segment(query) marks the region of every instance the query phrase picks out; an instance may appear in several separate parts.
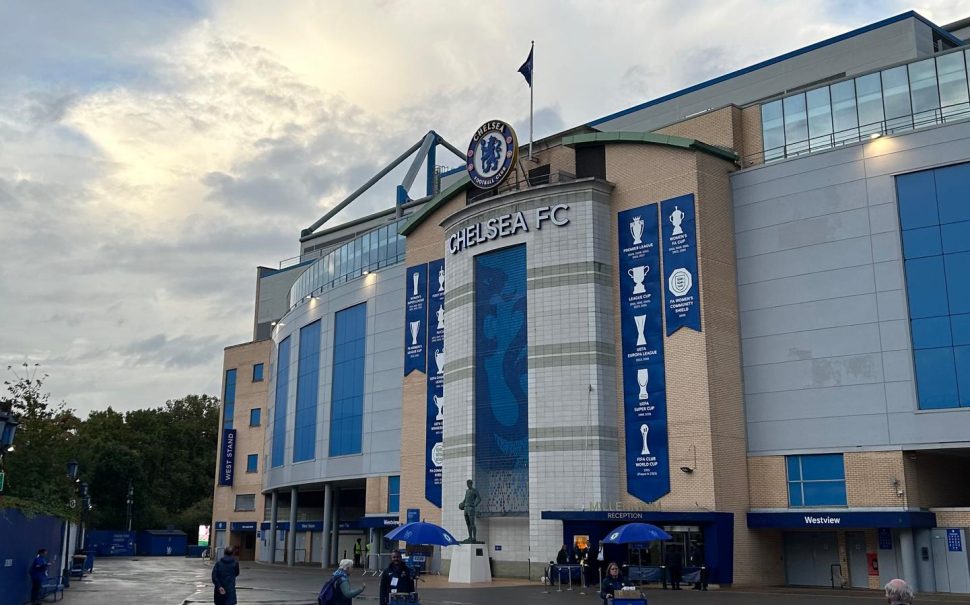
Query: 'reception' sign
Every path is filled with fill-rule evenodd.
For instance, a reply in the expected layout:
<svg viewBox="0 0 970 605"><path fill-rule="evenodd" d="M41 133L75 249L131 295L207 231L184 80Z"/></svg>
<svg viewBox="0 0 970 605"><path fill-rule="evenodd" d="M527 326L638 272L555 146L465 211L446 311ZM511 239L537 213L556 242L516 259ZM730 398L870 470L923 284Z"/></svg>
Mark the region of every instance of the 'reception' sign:
<svg viewBox="0 0 970 605"><path fill-rule="evenodd" d="M618 213L618 236L622 357L622 386L625 427L627 492L646 502L655 501L670 491L664 359L664 343L658 220L658 204L649 204Z"/></svg>

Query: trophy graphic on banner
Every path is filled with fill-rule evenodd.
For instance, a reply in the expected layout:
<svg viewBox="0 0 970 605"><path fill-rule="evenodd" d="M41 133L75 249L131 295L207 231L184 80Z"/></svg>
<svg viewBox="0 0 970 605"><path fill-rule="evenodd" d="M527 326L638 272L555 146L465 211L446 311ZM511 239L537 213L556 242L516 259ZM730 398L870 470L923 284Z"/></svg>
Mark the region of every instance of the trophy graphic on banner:
<svg viewBox="0 0 970 605"><path fill-rule="evenodd" d="M635 315L634 318L637 330L637 337L636 346L645 346L647 343L644 333L644 329L645 325L646 315Z"/></svg>
<svg viewBox="0 0 970 605"><path fill-rule="evenodd" d="M440 349L436 349L434 353L434 357L437 368L437 374L443 374L443 370L445 361L444 351Z"/></svg>
<svg viewBox="0 0 970 605"><path fill-rule="evenodd" d="M650 269L649 266L639 266L628 269L628 274L633 281L635 285L632 293L635 294L645 293L645 287L643 284L644 280Z"/></svg>
<svg viewBox="0 0 970 605"><path fill-rule="evenodd" d="M640 430L642 437L642 446L641 455L645 456L647 455L651 455L648 445L648 438L649 428L647 424L641 424Z"/></svg>
<svg viewBox="0 0 970 605"><path fill-rule="evenodd" d="M644 229L644 222L638 215L631 220L629 227L631 234L634 239L633 244L636 245L642 244L642 237Z"/></svg>
<svg viewBox="0 0 970 605"><path fill-rule="evenodd" d="M649 378L649 370L646 368L637 369L637 382L640 388L638 396L639 400L649 400L649 395L647 389Z"/></svg>
<svg viewBox="0 0 970 605"><path fill-rule="evenodd" d="M444 292L445 274L444 267L440 267L438 274L438 278L439 284L438 292Z"/></svg>
<svg viewBox="0 0 970 605"><path fill-rule="evenodd" d="M412 274L413 290L412 296L419 296L419 290L418 292L419 284L419 280L420 274L416 271Z"/></svg>
<svg viewBox="0 0 970 605"><path fill-rule="evenodd" d="M433 401L437 408L437 413L435 417L435 421L443 421L443 412L444 396L433 395Z"/></svg>
<svg viewBox="0 0 970 605"><path fill-rule="evenodd" d="M411 345L414 346L418 345L417 340L421 321L419 320L409 322L409 326L412 339Z"/></svg>
<svg viewBox="0 0 970 605"><path fill-rule="evenodd" d="M685 213L679 209L676 205L674 210L669 217L669 220L673 226L672 235L680 235L684 233L681 224L685 217Z"/></svg>
<svg viewBox="0 0 970 605"><path fill-rule="evenodd" d="M437 325L437 330L444 330L443 320L444 314L443 306L439 306L439 308L436 313Z"/></svg>

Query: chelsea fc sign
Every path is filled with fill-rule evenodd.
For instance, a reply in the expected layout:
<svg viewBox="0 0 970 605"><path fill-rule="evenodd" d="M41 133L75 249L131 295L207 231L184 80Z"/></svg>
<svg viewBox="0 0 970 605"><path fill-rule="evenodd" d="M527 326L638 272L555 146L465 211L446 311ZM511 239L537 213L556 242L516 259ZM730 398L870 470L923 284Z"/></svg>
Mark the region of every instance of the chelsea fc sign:
<svg viewBox="0 0 970 605"><path fill-rule="evenodd" d="M508 175L517 160L518 143L515 133L509 124L499 120L491 120L478 128L469 145L467 153L467 169L471 182L480 189L490 189L501 183Z"/></svg>

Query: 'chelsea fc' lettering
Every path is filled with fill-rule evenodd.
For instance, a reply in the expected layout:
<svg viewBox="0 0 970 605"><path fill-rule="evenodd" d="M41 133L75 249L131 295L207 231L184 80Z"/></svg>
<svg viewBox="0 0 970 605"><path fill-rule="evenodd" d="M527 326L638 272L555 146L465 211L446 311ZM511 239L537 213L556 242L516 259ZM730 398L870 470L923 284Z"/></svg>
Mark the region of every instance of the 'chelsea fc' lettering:
<svg viewBox="0 0 970 605"><path fill-rule="evenodd" d="M459 230L448 238L448 249L450 253L454 254L464 249L499 238L515 235L520 232L530 232L530 226L523 211L513 213L491 218L484 222L470 225ZM553 206L535 208L532 225L535 230L541 230L544 223L550 223L555 226L563 226L569 223L569 218L565 215L570 207L564 203Z"/></svg>

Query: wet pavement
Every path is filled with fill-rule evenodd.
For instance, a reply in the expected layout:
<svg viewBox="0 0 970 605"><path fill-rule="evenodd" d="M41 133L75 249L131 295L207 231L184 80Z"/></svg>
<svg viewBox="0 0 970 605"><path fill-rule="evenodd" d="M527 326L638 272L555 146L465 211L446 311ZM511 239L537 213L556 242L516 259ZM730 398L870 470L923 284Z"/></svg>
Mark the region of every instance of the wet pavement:
<svg viewBox="0 0 970 605"><path fill-rule="evenodd" d="M187 605L197 603L212 603L211 563L195 559L167 557L139 557L135 558L98 558L94 572L81 581L73 580L64 597L64 605L106 605L110 604L155 605ZM577 588L560 592L554 587L547 589L538 583L525 580L499 580L487 585L452 585L443 576L426 576L418 587L422 605L541 605L562 603L596 605L600 603L593 588L585 592ZM677 592L648 587L644 592L650 605L876 605L886 602L880 591L871 591L782 588L713 590L706 592L687 590ZM316 592L331 573L314 567L282 567L242 562L237 594L240 604L281 605L315 605ZM356 601L364 605L377 602L378 578L362 577L357 572L352 575L352 585L366 584L366 590ZM917 597L917 605L939 605L970 602L970 595L926 595Z"/></svg>

